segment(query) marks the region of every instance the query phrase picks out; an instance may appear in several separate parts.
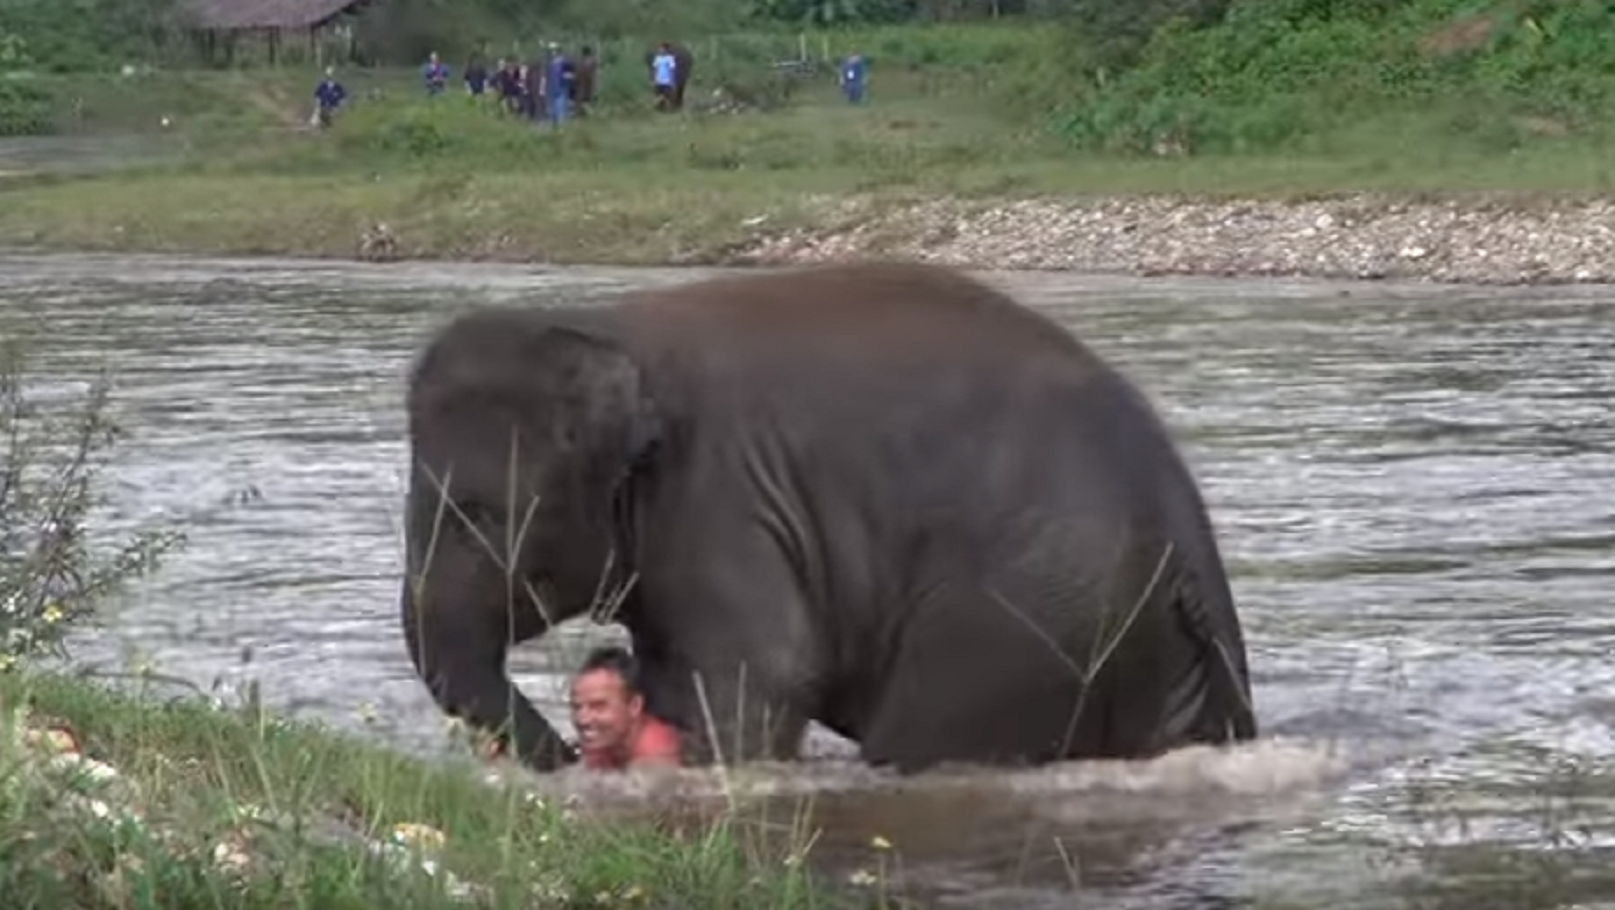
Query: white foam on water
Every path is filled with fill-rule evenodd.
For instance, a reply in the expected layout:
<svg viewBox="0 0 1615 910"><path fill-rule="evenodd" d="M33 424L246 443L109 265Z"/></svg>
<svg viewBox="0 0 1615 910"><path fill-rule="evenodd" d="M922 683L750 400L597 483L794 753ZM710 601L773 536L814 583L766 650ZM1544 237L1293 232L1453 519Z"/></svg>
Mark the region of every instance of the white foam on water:
<svg viewBox="0 0 1615 910"><path fill-rule="evenodd" d="M611 809L653 803L736 804L758 800L846 798L864 795L912 803L918 812L928 801L955 802L963 794L974 800L1007 801L1054 819L1092 809L1102 800L1108 812L1120 811L1132 817L1173 812L1200 798L1222 803L1311 792L1345 775L1353 763L1350 756L1333 745L1298 740L1269 739L1227 748L1194 745L1143 761L1103 760L1058 763L1037 768L1017 769L951 766L907 776L842 759L782 763L758 762L725 769L711 768L660 769L602 774L575 768L545 778L516 773L543 795L574 798L581 805Z"/></svg>

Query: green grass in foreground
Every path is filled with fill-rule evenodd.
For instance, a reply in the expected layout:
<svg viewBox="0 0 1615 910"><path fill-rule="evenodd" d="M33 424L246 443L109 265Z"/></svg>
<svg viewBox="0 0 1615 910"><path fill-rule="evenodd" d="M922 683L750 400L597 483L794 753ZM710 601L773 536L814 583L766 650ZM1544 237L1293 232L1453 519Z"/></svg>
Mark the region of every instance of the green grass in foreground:
<svg viewBox="0 0 1615 910"><path fill-rule="evenodd" d="M710 825L693 834L667 831L651 823L590 821L539 800L517 785L490 785L465 766L434 766L314 727L271 720L262 714L214 710L199 701L160 703L57 675L0 673L0 706L6 719L0 739L0 893L13 908L464 906L464 895L481 906L519 907L631 906L725 908L803 908L847 905L818 888L787 848L771 851L739 821ZM76 731L85 754L117 769L117 778L98 786L81 775L68 785L15 737L18 707L24 704L31 719L63 720ZM427 825L443 833L441 847L418 846L393 857L366 851L366 838L387 842L397 824ZM76 802L62 799L64 786L85 796ZM422 857L440 864L435 874L420 868ZM120 820L125 809L139 812L139 821Z"/></svg>

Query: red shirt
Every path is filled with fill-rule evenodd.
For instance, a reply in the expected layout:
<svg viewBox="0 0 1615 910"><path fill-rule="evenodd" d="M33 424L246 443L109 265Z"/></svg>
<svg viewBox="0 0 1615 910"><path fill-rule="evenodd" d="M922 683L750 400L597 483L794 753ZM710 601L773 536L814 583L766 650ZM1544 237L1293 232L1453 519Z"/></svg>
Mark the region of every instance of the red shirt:
<svg viewBox="0 0 1615 910"><path fill-rule="evenodd" d="M679 734L677 730L668 724L648 715L643 717L638 733L630 745L626 760L606 750L583 750L581 754L583 765L590 770L622 770L635 761L650 757L676 756L680 754Z"/></svg>

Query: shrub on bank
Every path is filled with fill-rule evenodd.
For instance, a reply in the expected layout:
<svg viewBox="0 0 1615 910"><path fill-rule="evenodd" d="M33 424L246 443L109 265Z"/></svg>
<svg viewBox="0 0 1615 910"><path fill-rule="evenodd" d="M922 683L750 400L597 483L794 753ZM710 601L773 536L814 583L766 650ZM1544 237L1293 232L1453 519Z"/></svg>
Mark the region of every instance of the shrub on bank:
<svg viewBox="0 0 1615 910"><path fill-rule="evenodd" d="M94 618L98 609L127 583L146 573L181 538L168 529L134 533L112 544L98 540L91 513L104 502L99 474L121 429L108 412L109 382L98 376L75 395L47 394L40 377L27 372L25 340L7 324L0 339L0 671L35 657L64 657L63 639L69 625Z"/></svg>
<svg viewBox="0 0 1615 910"><path fill-rule="evenodd" d="M1175 149L1208 152L1328 151L1331 143L1407 112L1420 112L1423 130L1402 141L1451 142L1492 150L1507 149L1531 136L1600 131L1615 109L1615 48L1605 39L1615 28L1615 8L1595 2L1470 4L1449 0L1355 3L1338 0L1239 0L1218 25L1197 29L1182 19L1168 22L1153 34L1134 67L1076 97L1058 118L1063 135L1080 148L1136 154Z"/></svg>
<svg viewBox="0 0 1615 910"><path fill-rule="evenodd" d="M0 137L41 135L52 131L52 107L50 94L25 77L9 77L0 73Z"/></svg>

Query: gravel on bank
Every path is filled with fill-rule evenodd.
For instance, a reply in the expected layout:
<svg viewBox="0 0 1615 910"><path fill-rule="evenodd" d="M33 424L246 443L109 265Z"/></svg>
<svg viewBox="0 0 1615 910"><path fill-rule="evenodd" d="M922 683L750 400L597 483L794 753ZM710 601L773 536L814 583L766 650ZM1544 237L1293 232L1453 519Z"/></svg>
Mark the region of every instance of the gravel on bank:
<svg viewBox="0 0 1615 910"><path fill-rule="evenodd" d="M1400 280L1499 285L1615 282L1615 199L1492 197L1422 199L1370 193L1311 200L1214 201L1155 196L1089 199L1044 199L994 203L963 200L925 201L906 206L853 209L834 226L765 236L725 257L727 263L770 265L799 264L888 256L924 260L973 269L1061 270L1141 275L1268 276Z"/></svg>

